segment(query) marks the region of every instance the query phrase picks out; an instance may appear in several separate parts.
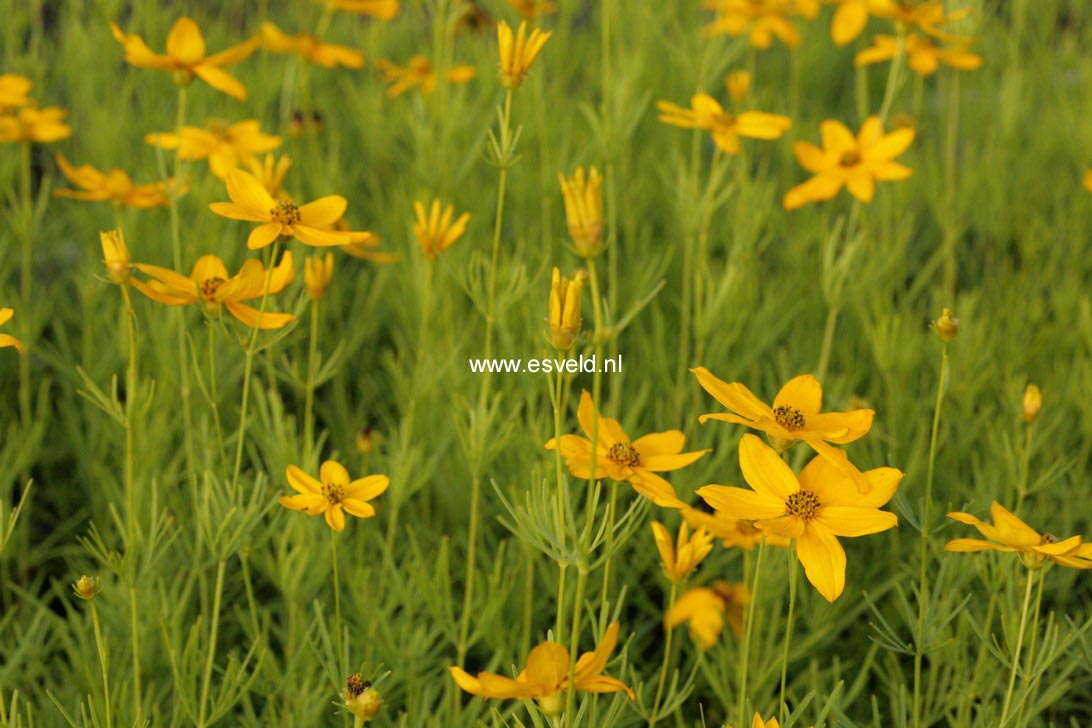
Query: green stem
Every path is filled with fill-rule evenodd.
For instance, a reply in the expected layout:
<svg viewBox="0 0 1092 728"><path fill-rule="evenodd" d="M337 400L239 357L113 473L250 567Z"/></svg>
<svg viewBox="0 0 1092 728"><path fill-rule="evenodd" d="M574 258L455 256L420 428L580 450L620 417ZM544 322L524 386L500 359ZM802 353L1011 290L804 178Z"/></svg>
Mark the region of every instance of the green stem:
<svg viewBox="0 0 1092 728"><path fill-rule="evenodd" d="M33 210L31 191L31 145L28 140L22 144L20 171L20 186L23 222L20 270L21 295L23 305L27 307L28 324L25 330L29 333L33 331L29 318L32 295L33 276L32 271ZM23 338L24 352L19 358L19 403L21 419L24 428L29 427L32 418L31 400L30 358L34 343L29 335Z"/></svg>
<svg viewBox="0 0 1092 728"><path fill-rule="evenodd" d="M570 661L568 673L566 696L565 721L566 728L572 728L574 717L575 689L575 669L579 647L580 628L582 607L587 576L587 565L583 563L577 563L578 573L570 636Z"/></svg>
<svg viewBox="0 0 1092 728"><path fill-rule="evenodd" d="M650 728L655 725L658 719L660 706L671 656L672 640L674 632L674 628L668 628L665 642L664 653L659 679L650 719L648 724ZM668 610L675 602L677 587L677 583L673 581L671 585L670 593L668 603Z"/></svg>
<svg viewBox="0 0 1092 728"><path fill-rule="evenodd" d="M883 100L879 114L879 118L881 122L886 121L889 112L894 99L895 91L905 52L905 35L901 32L897 35L895 53L890 66Z"/></svg>
<svg viewBox="0 0 1092 728"><path fill-rule="evenodd" d="M746 619L743 644L740 655L740 673L737 712L738 725L745 725L744 721L750 657L755 611L755 606L757 602L765 547L765 538L759 544L758 555L756 561L750 598Z"/></svg>
<svg viewBox="0 0 1092 728"><path fill-rule="evenodd" d="M342 621L340 599L340 584L337 546L338 532L331 530L331 554L335 609L335 626L336 630L335 643L337 654L337 666L339 675L344 672L347 661L347 656L344 652L344 643L342 631Z"/></svg>
<svg viewBox="0 0 1092 728"><path fill-rule="evenodd" d="M495 325L495 299L497 270L507 179L507 171L512 162L510 155L510 125L513 91L509 87L506 91L502 122L501 135L504 157L501 161L499 171L498 191L488 279L488 289L486 325L485 354L486 360L492 356L493 337ZM487 370L480 400L484 402L487 398L487 384L490 380L490 375Z"/></svg>
<svg viewBox="0 0 1092 728"><path fill-rule="evenodd" d="M794 541L792 546L789 550L790 568L790 579L789 606L782 652L782 661L780 681L779 714L779 721L783 724L787 720L785 698L790 644L793 630L797 588L798 561Z"/></svg>
<svg viewBox="0 0 1092 728"><path fill-rule="evenodd" d="M1031 627L1031 641L1024 670L1025 682L1031 689L1038 682L1038 678L1033 675L1034 664L1036 655L1038 633L1043 590L1043 585L1046 569L1040 569L1039 575L1035 607ZM1023 718L1028 700L1026 699L1019 704L1015 726L1024 726Z"/></svg>
<svg viewBox="0 0 1092 728"><path fill-rule="evenodd" d="M559 544L561 549L565 549L565 530L567 522L567 482L564 477L560 443L562 435L562 426L563 408L562 403L564 376L559 370L556 374L555 386L552 395L554 415L555 463L555 471L557 494L557 507L558 511L557 522ZM558 562L559 571L555 623L555 639L561 639L564 626L564 614L567 562Z"/></svg>
<svg viewBox="0 0 1092 728"><path fill-rule="evenodd" d="M205 728L206 724L207 707L218 637L221 604L226 566L226 560L220 560L218 564L214 595L209 641L207 647L207 656L202 683L199 706L198 728Z"/></svg>
<svg viewBox="0 0 1092 728"><path fill-rule="evenodd" d="M103 699L105 710L105 728L111 728L113 724L111 698L108 676L108 658L103 639L99 617L95 603L90 600L95 638L100 663L103 686Z"/></svg>
<svg viewBox="0 0 1092 728"><path fill-rule="evenodd" d="M720 162L723 154L718 147L714 153L704 196L702 202L702 223L698 238L696 261L693 271L694 279L693 330L690 334L694 341L695 361L701 362L704 357L704 341L698 334L705 325L705 281L708 274L708 244L710 227L715 205L715 201Z"/></svg>
<svg viewBox="0 0 1092 728"><path fill-rule="evenodd" d="M1016 506L1012 513L1019 515L1028 492L1030 477L1030 461L1032 449L1032 436L1033 428L1032 423L1027 423L1025 429L1025 441L1022 456L1022 462L1021 479L1018 486Z"/></svg>
<svg viewBox="0 0 1092 728"><path fill-rule="evenodd" d="M209 371L209 407L212 412L217 441L217 451L220 467L226 467L226 456L224 448L224 442L223 429L219 409L218 383L216 359L216 347L214 337L214 328L213 323L210 319L206 322L207 338L207 356Z"/></svg>
<svg viewBox="0 0 1092 728"><path fill-rule="evenodd" d="M1007 720L1015 685L1016 676L1018 671L1022 646L1023 642L1031 596L1034 573L1030 568L1027 575L1026 585L1017 640L1014 652L1013 662L1001 715L998 724L998 728L1004 728Z"/></svg>
<svg viewBox="0 0 1092 728"><path fill-rule="evenodd" d="M308 352L307 375L305 390L304 434L305 459L309 460L314 450L314 381L318 347L319 311L320 304L319 299L312 299L310 309L310 326Z"/></svg>
<svg viewBox="0 0 1092 728"><path fill-rule="evenodd" d="M817 377L820 382L824 380L827 372L838 318L840 313L840 306L832 304L829 308L824 330L819 359L816 372Z"/></svg>
<svg viewBox="0 0 1092 728"><path fill-rule="evenodd" d="M135 317L127 284L121 284L121 289L124 301L129 354L127 363L126 386L125 426L126 447L124 472L125 484L127 539L127 549L135 562L137 547L137 523L135 499L135 448L134 417L137 395L137 354L138 350ZM141 684L141 661L138 608L139 602L137 591L138 579L134 562L130 585L130 619L134 684L134 716L139 719L142 707Z"/></svg>

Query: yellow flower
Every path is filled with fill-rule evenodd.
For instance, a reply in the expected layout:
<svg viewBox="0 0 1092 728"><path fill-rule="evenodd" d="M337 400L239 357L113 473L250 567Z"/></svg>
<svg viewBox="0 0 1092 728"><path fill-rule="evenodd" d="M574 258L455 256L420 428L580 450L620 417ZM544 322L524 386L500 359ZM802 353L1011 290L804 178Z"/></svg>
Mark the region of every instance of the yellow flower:
<svg viewBox="0 0 1092 728"><path fill-rule="evenodd" d="M165 55L155 54L138 35L126 35L114 22L109 25L115 38L124 48L126 61L134 66L172 72L176 84L189 84L196 75L214 88L240 100L246 100L247 91L241 82L222 69L226 66L236 64L247 58L260 44L260 38L252 38L218 53L207 55L205 41L196 22L187 17L182 17L175 22L167 38Z"/></svg>
<svg viewBox="0 0 1092 728"><path fill-rule="evenodd" d="M351 481L347 470L335 461L327 460L320 466L320 479L315 479L293 464L287 467L286 476L290 485L297 491L297 495L283 496L278 501L285 507L312 515L323 514L327 523L334 531L342 532L345 526L345 513L361 518L370 518L377 512L369 502L387 490L390 481L386 475L372 475Z"/></svg>
<svg viewBox="0 0 1092 728"><path fill-rule="evenodd" d="M749 552L764 540L767 546L788 547L792 540L773 533L765 533L755 525L755 521L738 518L729 513L719 511L711 514L688 506L679 510L684 519L692 528L706 530L712 537L721 539L724 548L738 547Z"/></svg>
<svg viewBox="0 0 1092 728"><path fill-rule="evenodd" d="M904 51L907 55L908 65L914 72L923 77L935 73L941 64L960 70L974 70L980 67L983 61L981 57L969 51L970 39L961 39L950 48L941 47L934 39L918 34L910 34L904 37ZM898 52L898 40L895 36L885 35L874 36L872 47L860 51L856 56L854 65L859 66L892 60Z"/></svg>
<svg viewBox="0 0 1092 728"><path fill-rule="evenodd" d="M915 0L886 0L875 4L872 10L873 14L891 21L900 33L906 33L916 28L927 34L946 39L953 38L938 27L967 17L972 12L969 7L946 15L945 3L940 0L933 0L926 2L919 2Z"/></svg>
<svg viewBox="0 0 1092 728"><path fill-rule="evenodd" d="M583 258L593 258L602 251L604 225L602 191L602 178L595 167L591 167L586 177L584 167L578 167L571 177L566 178L563 174L559 175L568 228L576 253Z"/></svg>
<svg viewBox="0 0 1092 728"><path fill-rule="evenodd" d="M273 150L281 145L282 137L261 133L259 120L251 119L229 125L216 121L211 121L204 127L185 126L177 133L152 133L145 136L145 142L164 149L176 150L181 159L192 160L207 159L210 169L215 176L225 179L232 170L243 164L252 165L257 159L257 155Z"/></svg>
<svg viewBox="0 0 1092 728"><path fill-rule="evenodd" d="M33 86L33 81L23 76L9 73L0 75L0 111L9 108L21 107L31 102L28 95Z"/></svg>
<svg viewBox="0 0 1092 728"><path fill-rule="evenodd" d="M1025 566L1030 569L1040 569L1048 560L1063 566L1079 569L1092 569L1092 543L1082 543L1082 537L1078 535L1062 540L1050 534L1040 534L994 500L991 506L992 526L969 514L961 512L947 513L948 517L965 524L972 525L990 541L975 539L954 539L944 547L947 552L977 552L985 550L1019 553Z"/></svg>
<svg viewBox="0 0 1092 728"><path fill-rule="evenodd" d="M423 55L414 55L405 67L385 59L379 59L378 65L382 72L385 80L389 85L387 92L388 98L395 98L416 88L424 95L428 95L435 89L437 81L436 69ZM476 77L476 69L471 65L457 65L448 70L443 76L450 84L464 84Z"/></svg>
<svg viewBox="0 0 1092 728"><path fill-rule="evenodd" d="M11 335L5 334L0 334L0 348L13 347L22 354L23 347L20 341ZM0 325L2 325L12 318L14 314L13 309L9 308L0 308Z"/></svg>
<svg viewBox="0 0 1092 728"><path fill-rule="evenodd" d="M893 0L825 0L829 3L834 3L838 6L833 15L831 29L832 38L837 45L843 46L848 44L861 35L867 24L870 15L881 17L888 17L893 9Z"/></svg>
<svg viewBox="0 0 1092 728"><path fill-rule="evenodd" d="M740 518L753 519L759 528L795 540L796 554L809 580L828 601L834 602L844 591L846 555L836 537L856 537L880 532L897 526L896 514L878 510L892 498L904 474L893 468L878 468L861 474L871 485L867 494L862 495L850 480L823 457L813 458L798 477L774 450L754 435L745 434L739 446L740 467L744 478L753 490L709 484L696 491L711 507Z"/></svg>
<svg viewBox="0 0 1092 728"><path fill-rule="evenodd" d="M712 550L713 536L700 527L691 535L685 521L680 527L674 544L665 526L656 520L650 523L655 542L661 558L664 572L669 581L677 583L685 580Z"/></svg>
<svg viewBox="0 0 1092 728"><path fill-rule="evenodd" d="M265 50L277 53L294 53L311 62L328 68L343 67L358 69L364 67L365 59L363 52L349 47L322 42L309 33L292 36L286 34L269 21L261 23L261 43Z"/></svg>
<svg viewBox="0 0 1092 728"><path fill-rule="evenodd" d="M400 254L383 251L373 250L380 244L381 240L379 236L373 233L357 233L354 242L340 246L340 250L353 257L369 261L378 264L386 264L396 262L401 258ZM347 223L342 222L335 225L335 229L349 229Z"/></svg>
<svg viewBox="0 0 1092 728"><path fill-rule="evenodd" d="M688 466L711 450L682 453L686 438L681 431L673 430L649 434L632 442L617 420L598 416L596 447L592 446L594 407L591 395L583 390L577 414L578 422L588 439L575 435L563 435L559 441L552 437L545 445L545 449L552 450L559 446L573 477L587 480L591 475L591 465L594 450L596 477L630 483L635 490L660 506L677 509L684 506L669 483L656 473L676 470Z"/></svg>
<svg viewBox="0 0 1092 728"><path fill-rule="evenodd" d="M697 587L686 591L669 607L664 617L664 627L666 631L687 622L691 638L703 652L713 646L719 637L726 621L737 638L742 638L746 608L751 600L750 590L743 584L730 584L724 581L717 581L710 587Z"/></svg>
<svg viewBox="0 0 1092 728"><path fill-rule="evenodd" d="M870 203L874 195L874 182L906 179L912 175L911 169L893 161L909 147L915 136L913 128L900 128L885 136L879 116L872 116L865 120L856 139L840 121L828 120L821 123L822 148L807 142L799 141L794 144L794 152L800 165L815 175L812 179L788 191L784 199L784 207L789 210L797 209L809 203L833 199L844 186L861 202Z"/></svg>
<svg viewBox="0 0 1092 728"><path fill-rule="evenodd" d="M359 674L353 674L346 680L346 687L343 693L346 709L349 713L365 722L377 716L383 705L382 698L378 691L373 687L371 682L363 680Z"/></svg>
<svg viewBox="0 0 1092 728"><path fill-rule="evenodd" d="M698 420L703 424L711 419L740 424L766 433L775 447L782 451L799 441L805 442L828 460L841 472L858 483L860 487L867 487L867 483L861 480L860 471L849 461L844 452L831 444L847 444L864 436L870 430L875 412L870 409L860 409L848 412L820 412L822 405L822 387L816 378L810 374L797 376L785 384L775 397L772 407L761 401L742 382L727 383L717 378L702 366L691 370L696 376L701 386L732 413L703 414Z"/></svg>
<svg viewBox="0 0 1092 728"><path fill-rule="evenodd" d="M100 232L100 241L104 257L104 264L107 270L108 276L112 282L121 285L127 283L131 274L131 267L130 256L121 229Z"/></svg>
<svg viewBox="0 0 1092 728"><path fill-rule="evenodd" d="M549 315L550 343L556 350L563 351L570 349L581 330L581 297L582 289L587 277L583 271L578 271L571 281L561 276L558 268L554 266L553 270L549 303Z"/></svg>
<svg viewBox="0 0 1092 728"><path fill-rule="evenodd" d="M1085 174L1083 179L1083 183L1086 189L1092 192L1092 170L1088 170Z"/></svg>
<svg viewBox="0 0 1092 728"><path fill-rule="evenodd" d="M932 323L932 328L939 338L946 343L953 341L957 337L960 327L960 320L952 316L950 308L944 308L940 317Z"/></svg>
<svg viewBox="0 0 1092 728"><path fill-rule="evenodd" d="M1035 422L1039 416L1042 404L1042 398L1040 390L1038 386L1034 384L1028 384L1025 391L1022 402L1022 418L1029 424Z"/></svg>
<svg viewBox="0 0 1092 728"><path fill-rule="evenodd" d="M246 166L273 198L290 197L284 192L283 185L284 179L288 170L292 164L291 158L283 154L276 158L273 154L266 154L262 161L254 157L244 160Z"/></svg>
<svg viewBox="0 0 1092 728"><path fill-rule="evenodd" d="M324 257L315 256L309 256L305 259L304 282L308 294L312 300L318 300L322 298L332 278L333 273L334 259L333 253L327 252Z"/></svg>
<svg viewBox="0 0 1092 728"><path fill-rule="evenodd" d="M415 235L425 256L430 260L434 260L438 255L452 246L465 232L469 219L469 213L464 213L452 222L455 207L449 204L446 209L441 210L441 201L434 199L427 213L424 203L415 200L414 207L416 220L413 229Z"/></svg>
<svg viewBox="0 0 1092 728"><path fill-rule="evenodd" d="M369 16L382 20L393 20L400 12L400 0L316 0L316 2L324 2L329 9L350 13Z"/></svg>
<svg viewBox="0 0 1092 728"><path fill-rule="evenodd" d="M729 73L724 81L730 98L735 102L740 104L747 96L750 90L752 82L752 77L750 72L745 70L737 70Z"/></svg>
<svg viewBox="0 0 1092 728"><path fill-rule="evenodd" d="M726 35L736 37L746 33L750 44L757 49L769 49L775 37L790 48L800 45L800 35L790 19L797 11L792 0L705 0L703 6L716 12L715 20L704 29L707 36Z"/></svg>
<svg viewBox="0 0 1092 728"><path fill-rule="evenodd" d="M252 259L247 261L236 275L230 277L223 261L215 255L205 255L198 259L188 277L171 270L147 264L136 264L137 269L152 279L146 282L134 277L129 280L131 284L149 298L167 305L186 305L199 304L208 317L219 317L222 307L249 327L260 325L262 330L282 328L297 318L287 313L262 312L242 302L261 298L266 285L267 271L261 262ZM268 294L273 295L282 291L291 283L295 275L291 251L286 251L281 261L273 270L269 280Z"/></svg>
<svg viewBox="0 0 1092 728"><path fill-rule="evenodd" d="M779 723L776 716L772 717L767 721L764 722L760 714L756 712L753 718L752 725L750 728L780 728ZM732 728L731 724L727 724L726 728Z"/></svg>
<svg viewBox="0 0 1092 728"><path fill-rule="evenodd" d="M94 600L101 590L100 583L98 577L91 577L83 574L72 586L73 590L78 597L86 601L90 601Z"/></svg>
<svg viewBox="0 0 1092 728"><path fill-rule="evenodd" d="M527 75L532 64L553 32L543 32L536 27L527 37L526 21L521 22L515 35L506 21L500 21L497 26L500 62L501 82L506 88L513 89L519 87Z"/></svg>
<svg viewBox="0 0 1092 728"><path fill-rule="evenodd" d="M457 685L467 693L485 698L536 700L542 712L548 715L558 715L564 710L564 694L569 685L570 652L564 646L547 640L533 648L528 656L525 668L513 679L492 673L482 672L473 677L458 667L448 667ZM635 693L619 680L601 674L617 641L620 624L614 621L607 629L595 651L582 654L576 662L572 685L575 690L600 694L624 691L635 701Z"/></svg>
<svg viewBox="0 0 1092 728"><path fill-rule="evenodd" d="M32 104L23 107L10 114L0 114L0 142L22 142L49 143L69 137L72 129L63 121L68 112L58 107L40 108Z"/></svg>
<svg viewBox="0 0 1092 728"><path fill-rule="evenodd" d="M104 173L88 165L73 167L61 154L56 153L56 161L64 176L82 190L54 189L54 196L89 201L109 201L120 207L146 208L166 206L170 203L164 183L160 182L141 185L135 185L127 173L120 169L113 169ZM173 178L168 180L167 184L174 185Z"/></svg>
<svg viewBox="0 0 1092 728"><path fill-rule="evenodd" d="M508 0L509 3L518 14L524 18L529 19L533 19L541 15L545 15L552 14L557 12L557 5L551 0Z"/></svg>
<svg viewBox="0 0 1092 728"><path fill-rule="evenodd" d="M275 200L256 177L237 168L229 173L226 184L231 202L215 202L209 208L218 215L239 220L262 223L249 234L247 244L250 249L260 249L272 243L280 236L294 237L304 244L315 246L327 246L342 245L356 242L362 233L336 231L330 228L343 216L347 206L346 198L336 195L330 195L299 207L289 200Z"/></svg>
<svg viewBox="0 0 1092 728"><path fill-rule="evenodd" d="M704 129L710 132L715 144L724 152L734 155L740 152L740 137L770 140L780 138L791 126L791 119L781 115L752 111L735 114L728 112L710 95L700 92L691 98L691 108L687 109L667 101L659 101L657 107L660 111L659 121L679 127Z"/></svg>

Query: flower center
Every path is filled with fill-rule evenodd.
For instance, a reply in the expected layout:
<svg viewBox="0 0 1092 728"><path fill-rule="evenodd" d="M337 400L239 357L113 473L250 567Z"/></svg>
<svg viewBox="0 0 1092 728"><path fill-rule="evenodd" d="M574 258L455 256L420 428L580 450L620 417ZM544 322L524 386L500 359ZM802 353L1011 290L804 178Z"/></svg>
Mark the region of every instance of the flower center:
<svg viewBox="0 0 1092 728"><path fill-rule="evenodd" d="M212 277L201 282L200 289L202 296L207 300L211 301L217 290L225 281L225 279L220 277Z"/></svg>
<svg viewBox="0 0 1092 728"><path fill-rule="evenodd" d="M806 490L799 490L787 497L786 504L787 515L792 515L807 520L814 516L821 503L818 497L814 492Z"/></svg>
<svg viewBox="0 0 1092 728"><path fill-rule="evenodd" d="M1057 537L1049 533L1045 533L1041 538L1041 545L1046 545L1058 543Z"/></svg>
<svg viewBox="0 0 1092 728"><path fill-rule="evenodd" d="M839 161L839 165L844 168L850 168L856 166L861 163L862 159L860 153L854 150L843 152Z"/></svg>
<svg viewBox="0 0 1092 728"><path fill-rule="evenodd" d="M355 698L364 692L367 688L371 687L371 682L363 680L360 674L354 673L347 678L346 685L346 691L351 698Z"/></svg>
<svg viewBox="0 0 1092 728"><path fill-rule="evenodd" d="M779 405L773 409L776 422L784 428L792 432L798 431L804 428L805 424L804 414L799 410L787 405Z"/></svg>
<svg viewBox="0 0 1092 728"><path fill-rule="evenodd" d="M291 225L299 223L301 218L300 212L298 207L285 199L277 202L276 206L270 211L272 221L284 225Z"/></svg>
<svg viewBox="0 0 1092 728"><path fill-rule="evenodd" d="M634 467L638 465L640 460L639 452L630 444L617 442L613 444L608 451L608 458L613 462L619 465L629 467Z"/></svg>
<svg viewBox="0 0 1092 728"><path fill-rule="evenodd" d="M723 127L730 128L735 126L736 122L736 118L734 114L727 112L721 112L714 114L713 119L714 125L718 127Z"/></svg>
<svg viewBox="0 0 1092 728"><path fill-rule="evenodd" d="M345 491L343 485L332 483L324 483L322 486L322 494L331 505L337 505L341 503L345 496Z"/></svg>

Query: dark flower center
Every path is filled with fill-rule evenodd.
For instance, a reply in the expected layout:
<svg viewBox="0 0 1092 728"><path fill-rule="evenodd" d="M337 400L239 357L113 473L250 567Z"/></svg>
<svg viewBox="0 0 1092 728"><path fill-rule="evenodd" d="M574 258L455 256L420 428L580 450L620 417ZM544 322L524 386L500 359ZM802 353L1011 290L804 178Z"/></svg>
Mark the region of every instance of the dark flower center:
<svg viewBox="0 0 1092 728"><path fill-rule="evenodd" d="M1041 545L1046 545L1058 543L1057 537L1049 533L1045 533L1041 538Z"/></svg>
<svg viewBox="0 0 1092 728"><path fill-rule="evenodd" d="M773 409L776 422L784 428L792 432L798 431L804 428L805 424L805 418L803 413L797 409L787 405L779 405Z"/></svg>
<svg viewBox="0 0 1092 728"><path fill-rule="evenodd" d="M291 202L284 200L280 200L270 212L273 221L285 225L291 225L299 223L301 219L299 208Z"/></svg>
<svg viewBox="0 0 1092 728"><path fill-rule="evenodd" d="M854 150L850 150L843 153L839 161L840 166L844 168L850 168L856 166L861 163L862 159L860 153Z"/></svg>
<svg viewBox="0 0 1092 728"><path fill-rule="evenodd" d="M225 279L220 277L212 277L201 282L200 289L202 296L207 300L212 300L212 298L221 285L225 282Z"/></svg>
<svg viewBox="0 0 1092 728"><path fill-rule="evenodd" d="M799 490L788 497L786 501L786 510L788 515L796 516L804 520L807 520L814 516L816 512L821 505L819 498L814 492L806 490Z"/></svg>
<svg viewBox="0 0 1092 728"><path fill-rule="evenodd" d="M347 678L346 685L346 691L350 697L354 698L358 696L371 686L371 682L362 679L361 675L354 673Z"/></svg>
<svg viewBox="0 0 1092 728"><path fill-rule="evenodd" d="M615 443L609 448L608 457L611 461L619 465L629 467L634 467L638 465L640 460L639 453L630 443Z"/></svg>
<svg viewBox="0 0 1092 728"><path fill-rule="evenodd" d="M333 506L341 503L345 496L345 491L343 485L332 483L324 483L322 486L322 494Z"/></svg>

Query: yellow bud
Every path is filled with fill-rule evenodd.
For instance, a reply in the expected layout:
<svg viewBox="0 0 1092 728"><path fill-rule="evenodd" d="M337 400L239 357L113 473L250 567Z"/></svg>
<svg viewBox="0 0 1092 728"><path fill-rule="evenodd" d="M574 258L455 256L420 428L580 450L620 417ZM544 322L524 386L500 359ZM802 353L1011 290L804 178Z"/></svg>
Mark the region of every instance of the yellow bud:
<svg viewBox="0 0 1092 728"><path fill-rule="evenodd" d="M737 103L742 102L748 94L751 86L751 73L745 70L739 70L729 73L726 79L726 86L730 97Z"/></svg>
<svg viewBox="0 0 1092 728"><path fill-rule="evenodd" d="M126 283L130 277L131 269L130 257L121 229L99 233L104 259L104 263L111 281L120 285Z"/></svg>
<svg viewBox="0 0 1092 728"><path fill-rule="evenodd" d="M560 175L560 181L566 214L568 228L577 254L585 258L593 258L603 250L603 218L602 179L595 167L591 167L586 177L582 166L570 178Z"/></svg>
<svg viewBox="0 0 1092 728"><path fill-rule="evenodd" d="M553 32L543 32L536 27L528 35L526 22L521 22L517 31L513 32L506 22L500 21L497 27L501 82L508 89L518 88L526 77L534 61Z"/></svg>
<svg viewBox="0 0 1092 728"><path fill-rule="evenodd" d="M309 296L313 300L320 300L324 295L326 289L332 278L334 262L334 255L328 251L325 256L320 258L318 255L310 256L305 259L304 283Z"/></svg>
<svg viewBox="0 0 1092 728"><path fill-rule="evenodd" d="M359 432L356 439L356 445L358 452L364 455L369 455L375 451L382 439L381 433L369 426Z"/></svg>
<svg viewBox="0 0 1092 728"><path fill-rule="evenodd" d="M550 344L559 351L567 351L573 344L580 332L582 324L581 313L581 296L586 277L585 271L578 271L571 281L561 276L558 268L554 267L553 271L549 303L549 316Z"/></svg>
<svg viewBox="0 0 1092 728"><path fill-rule="evenodd" d="M959 331L960 321L952 316L950 309L944 307L941 317L936 320L933 324L934 331L940 339L946 343L950 342L955 339Z"/></svg>
<svg viewBox="0 0 1092 728"><path fill-rule="evenodd" d="M357 718L367 721L375 717L379 712L383 703L381 695L372 685L370 681L363 680L359 674L353 674L346 680L346 687L343 693L346 709Z"/></svg>
<svg viewBox="0 0 1092 728"><path fill-rule="evenodd" d="M97 577L90 577L86 575L82 575L73 586L73 590L79 598L89 601L94 599L100 591L99 581Z"/></svg>
<svg viewBox="0 0 1092 728"><path fill-rule="evenodd" d="M1034 422L1038 419L1042 404L1042 398L1040 390L1035 384L1029 384L1025 391L1022 404L1022 417L1029 424Z"/></svg>

